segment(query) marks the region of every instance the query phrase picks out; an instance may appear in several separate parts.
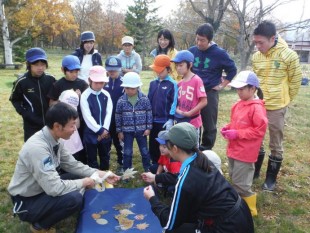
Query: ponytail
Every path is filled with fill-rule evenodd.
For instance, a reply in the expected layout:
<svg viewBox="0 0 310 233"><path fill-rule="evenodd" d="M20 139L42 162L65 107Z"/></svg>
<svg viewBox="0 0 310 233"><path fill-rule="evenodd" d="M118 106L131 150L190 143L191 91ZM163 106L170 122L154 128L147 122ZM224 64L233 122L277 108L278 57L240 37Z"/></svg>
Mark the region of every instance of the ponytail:
<svg viewBox="0 0 310 233"><path fill-rule="evenodd" d="M259 86L257 89L257 95L259 98L259 99L263 100L264 96L261 88Z"/></svg>
<svg viewBox="0 0 310 233"><path fill-rule="evenodd" d="M194 165L199 168L208 173L209 171L210 173L211 169L209 161L206 155L201 152L198 148L196 148L194 149L197 154L197 157L194 162Z"/></svg>

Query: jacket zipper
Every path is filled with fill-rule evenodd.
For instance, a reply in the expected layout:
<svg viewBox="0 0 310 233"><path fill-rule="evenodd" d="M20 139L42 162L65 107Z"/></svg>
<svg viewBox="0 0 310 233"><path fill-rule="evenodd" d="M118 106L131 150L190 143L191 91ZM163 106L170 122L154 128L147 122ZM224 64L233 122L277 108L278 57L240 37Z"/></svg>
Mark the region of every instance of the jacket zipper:
<svg viewBox="0 0 310 233"><path fill-rule="evenodd" d="M45 122L44 109L42 97L41 87L40 86L40 81L39 83L40 79L38 79L39 94L40 98L41 105L42 115L43 123L45 126Z"/></svg>

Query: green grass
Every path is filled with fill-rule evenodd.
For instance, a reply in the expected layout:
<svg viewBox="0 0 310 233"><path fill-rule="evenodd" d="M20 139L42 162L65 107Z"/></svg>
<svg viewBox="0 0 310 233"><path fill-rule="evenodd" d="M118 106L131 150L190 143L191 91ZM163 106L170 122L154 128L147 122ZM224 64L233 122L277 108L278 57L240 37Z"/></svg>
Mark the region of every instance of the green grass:
<svg viewBox="0 0 310 233"><path fill-rule="evenodd" d="M279 175L277 190L273 193L262 192L261 187L264 180L264 174L266 170L266 158L263 166L261 178L255 181L253 187L258 194L258 203L257 203L259 215L254 219L255 227L255 232L260 233L293 233L309 232L310 224L310 195L309 191L310 181L310 161L309 156L310 134L310 87L301 87L298 95L289 108L289 113L287 114L284 145L285 151L283 165ZM12 216L12 204L6 189L13 173L19 150L23 144L23 138L22 119L15 111L11 104L8 100L12 86L12 82L16 79L14 75L25 72L25 67L20 70L0 70L0 165L0 232L8 232L12 233L29 232L29 225ZM231 105L238 99L237 95L234 91L224 90L220 94L218 129L229 121L230 109ZM48 72L54 75L58 79L63 76L60 70L62 56L66 53L58 51L48 51L49 61L49 67ZM222 160L222 167L226 177L228 171L226 154L226 142L218 133L214 151L218 153ZM77 214L57 224L57 229L64 233L69 233L73 232L77 221ZM147 93L148 85L153 78L152 72L146 71L141 73L143 84L142 89L144 93ZM138 177L126 184L119 184L118 187L140 187L144 185L143 181ZM141 160L136 146L134 149L134 164L138 171L142 172ZM116 170L116 156L112 148L112 156L111 169ZM268 133L265 139L265 145L268 145ZM309 69L307 66L302 69Z"/></svg>

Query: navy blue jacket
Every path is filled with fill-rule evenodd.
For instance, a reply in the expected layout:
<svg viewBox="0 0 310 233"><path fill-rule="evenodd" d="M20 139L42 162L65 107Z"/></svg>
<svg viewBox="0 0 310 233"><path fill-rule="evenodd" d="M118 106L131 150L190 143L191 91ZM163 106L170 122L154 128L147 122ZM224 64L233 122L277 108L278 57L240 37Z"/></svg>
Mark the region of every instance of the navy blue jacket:
<svg viewBox="0 0 310 233"><path fill-rule="evenodd" d="M210 90L214 87L221 83L221 80L223 71L227 74L225 79L231 81L237 73L237 69L233 60L229 56L225 50L219 47L214 42L207 50L203 51L198 49L196 45L188 49L193 54L195 59L193 65L193 73L197 74L203 81L206 91Z"/></svg>
<svg viewBox="0 0 310 233"><path fill-rule="evenodd" d="M115 112L118 99L124 94L124 89L125 88L121 87L122 81L122 77L120 76L116 79L109 78L109 82L105 85L104 89L108 91L111 97L113 104L113 110L112 115L111 122L115 122Z"/></svg>
<svg viewBox="0 0 310 233"><path fill-rule="evenodd" d="M96 65L102 65L102 60L101 55L96 51L98 50L94 50L94 53L92 55L92 62L93 66ZM81 63L82 64L84 53L82 49L78 48L71 54L78 57Z"/></svg>
<svg viewBox="0 0 310 233"><path fill-rule="evenodd" d="M178 88L176 81L169 76L167 76L164 80L160 81L159 78L158 78L150 82L148 97L152 106L153 122L161 123L165 123L168 119L173 119L174 117L175 112L177 104Z"/></svg>

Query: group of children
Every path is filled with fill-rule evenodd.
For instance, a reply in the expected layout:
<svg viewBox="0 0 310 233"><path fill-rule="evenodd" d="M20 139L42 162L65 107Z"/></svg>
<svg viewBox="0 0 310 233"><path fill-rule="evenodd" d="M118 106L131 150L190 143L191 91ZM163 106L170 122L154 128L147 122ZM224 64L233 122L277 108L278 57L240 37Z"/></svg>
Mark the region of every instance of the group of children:
<svg viewBox="0 0 310 233"><path fill-rule="evenodd" d="M77 134L70 138L67 146L75 158L93 167L108 171L110 164L110 153L112 141L116 149L119 172L132 167L133 145L133 140L136 139L141 155L144 172L141 177L148 182L162 183L159 174L163 172L178 173L180 169L180 163L171 159L165 146L166 142L165 135L174 124L181 122L189 122L197 129L197 142L199 142L200 129L202 125L200 110L207 105L207 97L202 80L196 74L192 73L192 66L194 62L194 57L192 53L186 50L178 51L173 59L166 55L162 54L156 56L153 63L150 67L156 74L156 78L150 82L148 95L143 94L140 88L142 84L139 74L135 72L127 72L122 78L121 73L122 65L119 58L112 56L107 59L104 67L100 65L90 66L87 82L78 77L81 66L81 60L75 55L64 56L62 63L62 69L64 77L55 82L52 77L48 76L50 84L45 84L45 89L50 88L46 95L50 100L49 104L51 105L58 101L66 102L77 109L80 117ZM227 154L229 159L229 173L234 187L249 205L253 215L256 215L256 195L251 189L255 161L267 127L267 119L263 101L254 96L259 86L258 79L253 72L243 71L229 85L237 89L240 100L232 107L231 122L222 128L221 132L224 138L228 140ZM39 48L32 48L26 53L28 76L38 76L38 82L42 81L41 77L47 67L47 58L45 52ZM22 91L24 78L17 81L14 85L11 97L11 101L28 125L32 125L30 119L32 105L23 100L21 104L19 95ZM178 83L170 76L171 68L171 62L175 63L176 70L183 79ZM149 150L147 143L147 136L149 136ZM97 153L99 157L100 163L97 162ZM40 122L45 120L43 114ZM25 141L29 136L26 132ZM38 93L42 94L40 89Z"/></svg>

